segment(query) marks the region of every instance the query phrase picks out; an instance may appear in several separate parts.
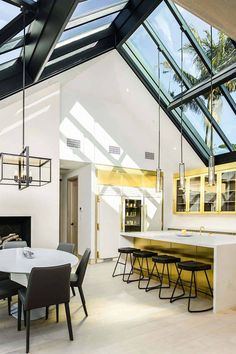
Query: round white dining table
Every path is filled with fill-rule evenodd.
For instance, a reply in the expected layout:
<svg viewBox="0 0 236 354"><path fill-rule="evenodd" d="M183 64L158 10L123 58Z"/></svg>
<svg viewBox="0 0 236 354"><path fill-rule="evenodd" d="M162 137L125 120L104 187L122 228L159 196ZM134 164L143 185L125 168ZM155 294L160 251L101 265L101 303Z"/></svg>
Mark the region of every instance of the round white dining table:
<svg viewBox="0 0 236 354"><path fill-rule="evenodd" d="M78 262L78 258L72 254L63 251L51 249L35 248L30 249L34 254L33 258L31 259L26 258L23 253L23 248L14 248L10 249L4 249L0 251L0 271L10 273L11 279L12 280L27 287L29 275L33 267L44 267L57 266L67 264L71 264L71 267L75 267ZM42 317L41 314L35 312L35 316L32 316L34 319ZM16 310L12 310L12 315L15 315ZM43 317L45 314L44 310Z"/></svg>

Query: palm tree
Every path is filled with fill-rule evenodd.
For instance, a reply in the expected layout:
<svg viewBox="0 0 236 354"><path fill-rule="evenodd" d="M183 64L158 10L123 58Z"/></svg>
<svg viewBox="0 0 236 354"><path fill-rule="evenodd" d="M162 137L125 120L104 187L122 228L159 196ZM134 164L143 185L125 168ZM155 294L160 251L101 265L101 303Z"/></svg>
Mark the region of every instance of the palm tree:
<svg viewBox="0 0 236 354"><path fill-rule="evenodd" d="M230 38L223 33L219 31L215 40L213 40L212 47L212 66L214 72L218 72L236 62L236 50ZM183 49L185 53L192 54L193 58L193 63L198 73L198 77L195 77L188 72L183 72L192 86L202 82L209 77L209 72L196 52L195 48L188 42ZM222 93L219 87L213 88L213 95L212 93L213 100L212 104L213 108L213 117L217 123L220 123L220 117L223 103L222 100ZM209 59L211 58L211 38L210 31L205 30L205 37L201 38L197 30L192 27L191 29L198 43L203 49ZM203 116L205 128L205 142L210 148L210 121L204 116ZM197 113L202 112L195 100L194 100L186 104L186 108L191 107L189 108ZM224 84L228 91L232 92L236 91L236 78ZM211 105L211 96L210 92L206 92L203 96L206 101L207 107L210 112ZM180 83L181 81L180 77L176 74L174 74L174 80ZM168 70L173 70L168 66L163 64L166 70L162 72L164 73L168 72Z"/></svg>

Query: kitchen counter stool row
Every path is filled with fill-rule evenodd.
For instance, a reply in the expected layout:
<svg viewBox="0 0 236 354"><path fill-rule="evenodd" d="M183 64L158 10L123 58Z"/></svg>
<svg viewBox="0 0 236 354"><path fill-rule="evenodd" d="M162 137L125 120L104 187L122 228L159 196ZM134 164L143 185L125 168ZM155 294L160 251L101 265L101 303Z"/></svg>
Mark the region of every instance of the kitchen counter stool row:
<svg viewBox="0 0 236 354"><path fill-rule="evenodd" d="M204 272L206 281L209 291L209 292L205 294L213 298L213 291L210 284L207 271L211 269L211 265L204 263L197 262L193 260L181 261L181 258L173 256L160 254L153 252L130 247L118 248L119 255L112 275L113 277L122 276L122 280L128 284L132 282L138 282L138 289L143 289L147 292L156 289L159 291L159 299L168 299L171 303L181 299L188 299L188 311L192 313L209 311L213 309L213 306L207 308L194 310L191 305L191 299L197 298L198 293L196 275L197 272ZM184 284L181 277L182 271L186 271L191 273L189 292L187 295ZM177 276L177 280L175 281L171 280L170 275L170 265L172 265L176 268ZM173 289L170 296L164 295L163 290L171 288L171 283L173 283ZM158 281L157 285L150 286L152 278L156 278ZM117 274L117 268L120 263L124 270ZM178 295L176 295L178 285L182 292ZM127 271L128 261L130 262L130 271ZM153 264L150 270L149 261L152 260ZM167 278L167 284L163 281L166 276ZM125 257L123 262L122 255ZM147 276L145 276L145 271L147 272Z"/></svg>

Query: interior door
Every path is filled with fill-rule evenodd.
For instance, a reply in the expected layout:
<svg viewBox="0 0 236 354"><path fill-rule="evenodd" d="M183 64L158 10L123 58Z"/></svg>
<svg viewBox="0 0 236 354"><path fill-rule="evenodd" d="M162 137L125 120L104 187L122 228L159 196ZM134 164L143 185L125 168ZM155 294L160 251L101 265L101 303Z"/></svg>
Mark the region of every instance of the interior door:
<svg viewBox="0 0 236 354"><path fill-rule="evenodd" d="M67 204L68 217L67 220L67 242L76 244L75 245L75 252L77 255L78 247L78 178L73 178L75 179L69 179L68 182Z"/></svg>
<svg viewBox="0 0 236 354"><path fill-rule="evenodd" d="M102 259L117 257L117 250L119 246L119 242L121 225L121 197L116 195L110 196L105 195L99 197L99 201L98 206L99 210L98 215L99 213L99 221L98 242L98 246L99 258Z"/></svg>
<svg viewBox="0 0 236 354"><path fill-rule="evenodd" d="M144 200L144 224L143 222L144 227L144 231L152 231L161 230L162 228L162 202L159 201L158 198L152 197L145 197Z"/></svg>

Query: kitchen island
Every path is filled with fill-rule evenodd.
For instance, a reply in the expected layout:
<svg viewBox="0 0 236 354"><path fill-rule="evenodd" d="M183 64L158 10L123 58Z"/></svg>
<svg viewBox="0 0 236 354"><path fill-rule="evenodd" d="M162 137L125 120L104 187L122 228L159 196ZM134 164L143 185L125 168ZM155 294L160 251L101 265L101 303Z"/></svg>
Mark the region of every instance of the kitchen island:
<svg viewBox="0 0 236 354"><path fill-rule="evenodd" d="M120 239L120 247L136 247L142 249L148 249L163 255L163 253L180 256L182 261L191 259L212 264L212 283L214 290L213 309L214 313L226 310L230 308L236 307L236 236L231 235L213 234L210 235L206 234L193 233L182 235L181 232L175 231L149 231L147 232L122 232Z"/></svg>

